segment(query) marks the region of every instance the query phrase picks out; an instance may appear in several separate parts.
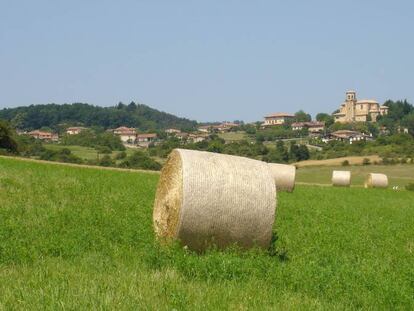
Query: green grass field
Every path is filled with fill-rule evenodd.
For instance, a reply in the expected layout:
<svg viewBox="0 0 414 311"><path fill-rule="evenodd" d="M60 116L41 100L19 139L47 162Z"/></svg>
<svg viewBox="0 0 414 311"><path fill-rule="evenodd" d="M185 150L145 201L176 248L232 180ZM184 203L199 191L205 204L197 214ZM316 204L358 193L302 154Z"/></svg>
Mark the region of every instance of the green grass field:
<svg viewBox="0 0 414 311"><path fill-rule="evenodd" d="M234 142L242 140L246 140L251 141L252 139L243 131L239 131L237 132L233 132L219 133L218 136L228 142Z"/></svg>
<svg viewBox="0 0 414 311"><path fill-rule="evenodd" d="M366 176L370 173L385 173L388 177L390 186L398 186L402 188L409 183L414 183L414 165L410 164L406 164L402 165L377 165L355 166L312 166L300 168L297 171L297 182L312 183L331 184L332 172L334 170L351 170L351 183L355 186L363 186Z"/></svg>
<svg viewBox="0 0 414 311"><path fill-rule="evenodd" d="M0 158L0 310L264 310L315 310L371 309L376 310L414 309L414 193L408 191L300 186L291 194L285 193L278 195L277 217L274 229L275 241L270 251L253 250L245 253L232 250L224 252L210 251L202 255L191 253L177 246L170 248L160 247L154 239L152 228L152 208L158 175L152 174L71 167L27 162L12 159Z"/></svg>
<svg viewBox="0 0 414 311"><path fill-rule="evenodd" d="M56 151L66 148L70 150L75 155L85 160L96 160L98 155L97 150L93 148L81 146L77 146L52 144L44 144L45 148ZM125 152L129 155L133 153L136 149L128 148L127 148ZM113 151L111 155L109 156L113 157L117 154L121 151ZM102 154L100 154L100 157L102 157Z"/></svg>

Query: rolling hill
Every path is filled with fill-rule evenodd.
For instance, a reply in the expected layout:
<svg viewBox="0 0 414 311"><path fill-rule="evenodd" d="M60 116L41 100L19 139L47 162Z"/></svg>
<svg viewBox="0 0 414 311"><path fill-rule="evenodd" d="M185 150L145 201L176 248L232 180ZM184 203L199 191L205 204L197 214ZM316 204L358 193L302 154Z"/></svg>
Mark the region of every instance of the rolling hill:
<svg viewBox="0 0 414 311"><path fill-rule="evenodd" d="M145 105L132 102L127 106L121 103L114 107L103 107L82 103L65 104L61 105L53 104L24 106L15 108L7 108L0 110L0 118L9 121L14 126L20 129L31 130L43 127L48 127L57 130L63 125L99 126L105 128L114 128L122 126L134 127L143 130L172 128L185 129L192 129L196 127L197 122L175 116L171 114L157 110Z"/></svg>

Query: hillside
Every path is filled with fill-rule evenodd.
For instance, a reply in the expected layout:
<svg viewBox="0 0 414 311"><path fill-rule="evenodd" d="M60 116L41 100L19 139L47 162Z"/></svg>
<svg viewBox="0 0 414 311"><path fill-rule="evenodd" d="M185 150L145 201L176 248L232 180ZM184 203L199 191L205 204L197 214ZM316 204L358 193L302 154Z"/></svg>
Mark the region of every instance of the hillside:
<svg viewBox="0 0 414 311"><path fill-rule="evenodd" d="M125 126L138 128L142 130L155 129L163 129L171 127L181 129L193 129L198 123L184 118L180 118L166 112L162 112L142 104L132 103L128 105L120 104L114 107L103 107L82 103L65 104L61 105L54 104L38 105L34 105L23 107L11 108L7 108L0 110L0 118L11 122L17 128L29 130L47 127L57 130L63 125L68 125L99 126L105 128L115 128L121 126Z"/></svg>
<svg viewBox="0 0 414 311"><path fill-rule="evenodd" d="M72 167L0 158L0 309L14 309L31 310L45 309L172 310L229 310L286 309L413 309L414 248L413 231L414 222L413 193L406 191L376 190L299 186L292 194L282 193L278 196L277 218L274 230L275 242L269 251L255 251L240 253L235 250L224 252L211 251L203 255L196 255L178 247L170 248L161 247L154 239L151 220L153 203L158 176L153 174Z"/></svg>

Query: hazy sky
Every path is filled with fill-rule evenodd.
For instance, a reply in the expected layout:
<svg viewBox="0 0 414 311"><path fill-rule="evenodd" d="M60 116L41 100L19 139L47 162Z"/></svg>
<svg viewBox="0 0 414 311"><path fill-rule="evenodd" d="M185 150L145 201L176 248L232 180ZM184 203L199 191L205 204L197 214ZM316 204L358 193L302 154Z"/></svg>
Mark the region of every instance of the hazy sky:
<svg viewBox="0 0 414 311"><path fill-rule="evenodd" d="M294 112L301 109L313 114L322 111L333 112L343 100L346 89L356 89L358 98L374 98L381 102L389 98L414 100L414 1L347 1L232 1L228 0L188 1L121 1L74 1L37 1L0 0L0 108L32 104L86 102L96 105L109 106L121 101L128 103L133 100L161 110L200 121L227 120L241 119L247 121L258 120L270 112Z"/></svg>

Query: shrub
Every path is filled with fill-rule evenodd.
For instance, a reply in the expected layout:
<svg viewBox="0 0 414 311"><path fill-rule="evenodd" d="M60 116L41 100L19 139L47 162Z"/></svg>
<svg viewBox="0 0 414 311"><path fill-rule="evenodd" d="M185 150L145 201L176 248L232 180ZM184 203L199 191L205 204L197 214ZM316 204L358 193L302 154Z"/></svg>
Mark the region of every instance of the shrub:
<svg viewBox="0 0 414 311"><path fill-rule="evenodd" d="M120 151L122 152L117 153L115 157L115 159L119 160L121 159L125 159L127 156L126 152L124 151Z"/></svg>
<svg viewBox="0 0 414 311"><path fill-rule="evenodd" d="M350 164L348 160L344 160L342 163L342 166L349 166Z"/></svg>
<svg viewBox="0 0 414 311"><path fill-rule="evenodd" d="M371 163L369 158L364 158L362 164L365 165L370 165Z"/></svg>
<svg viewBox="0 0 414 311"><path fill-rule="evenodd" d="M99 153L104 154L111 154L112 152L111 148L107 146L98 146L95 148Z"/></svg>
<svg viewBox="0 0 414 311"><path fill-rule="evenodd" d="M410 191L414 191L414 183L410 183L405 186L406 190Z"/></svg>
<svg viewBox="0 0 414 311"><path fill-rule="evenodd" d="M108 167L113 165L114 163L114 162L109 155L105 154L107 155L104 155L99 161L99 165L102 166Z"/></svg>
<svg viewBox="0 0 414 311"><path fill-rule="evenodd" d="M43 152L41 153L40 158L42 160L54 161L61 162L71 163L75 163L79 164L83 162L84 161L80 158L71 153L70 149L64 148L57 151L47 149Z"/></svg>
<svg viewBox="0 0 414 311"><path fill-rule="evenodd" d="M152 170L160 170L162 166L160 166L162 165L148 156L148 155L141 151L136 151L122 162L119 165L120 167L127 168L145 169Z"/></svg>

